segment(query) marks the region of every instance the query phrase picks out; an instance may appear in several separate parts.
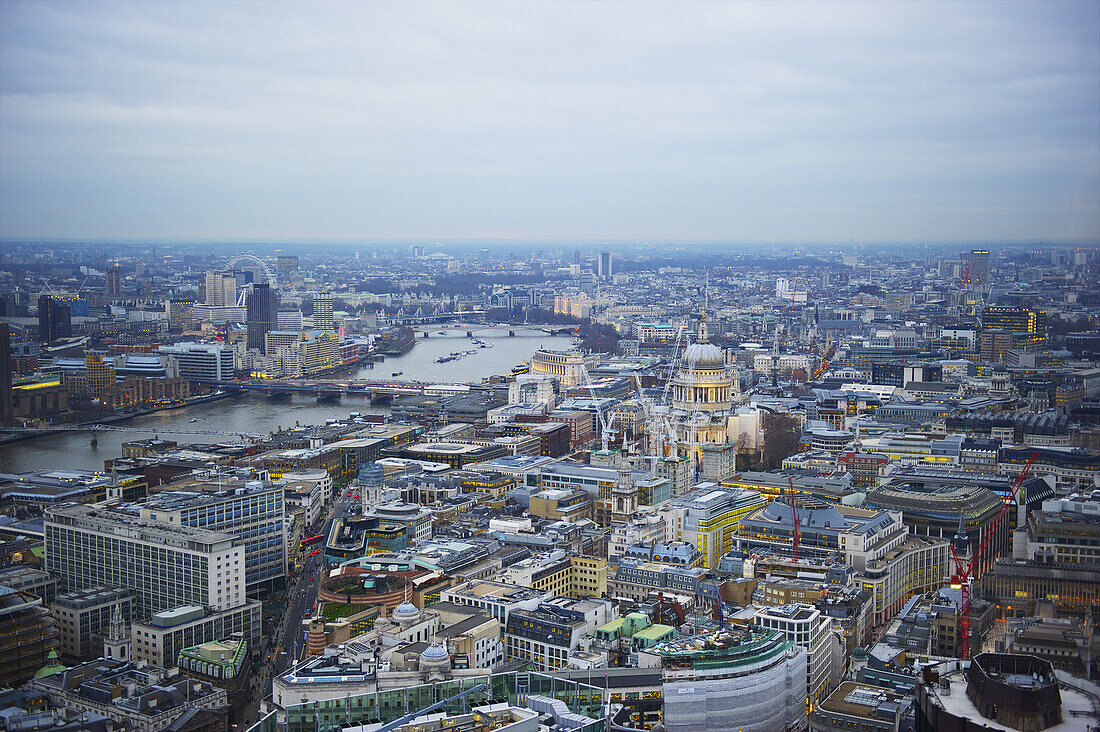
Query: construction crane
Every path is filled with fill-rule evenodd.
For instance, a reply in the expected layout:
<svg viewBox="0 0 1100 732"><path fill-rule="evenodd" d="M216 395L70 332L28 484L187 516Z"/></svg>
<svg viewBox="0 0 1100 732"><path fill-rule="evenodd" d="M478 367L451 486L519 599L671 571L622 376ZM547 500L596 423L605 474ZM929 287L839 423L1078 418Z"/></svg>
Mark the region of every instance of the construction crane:
<svg viewBox="0 0 1100 732"><path fill-rule="evenodd" d="M581 363L581 370L583 381L595 408L601 431L601 443L603 452L608 452L610 442L614 433L611 423L605 416L600 402L596 398L587 368Z"/></svg>
<svg viewBox="0 0 1100 732"><path fill-rule="evenodd" d="M664 456L667 447L662 444L661 434L666 432L668 437L667 450L668 455L674 456L678 449L679 436L671 418L669 403L669 393L676 374L682 361L682 351L681 346L686 328L686 324L682 323L677 327L677 335L674 344L673 357L669 365L669 371L662 390L660 404L654 409L655 417L651 428L656 432L657 452L659 456Z"/></svg>
<svg viewBox="0 0 1100 732"><path fill-rule="evenodd" d="M712 579L711 583L716 595L716 605L719 625L719 629L724 630L726 625L723 602L719 586L716 581Z"/></svg>
<svg viewBox="0 0 1100 732"><path fill-rule="evenodd" d="M772 386L777 387L779 369L780 357L779 330L779 325L777 322L773 334L771 360L771 372Z"/></svg>
<svg viewBox="0 0 1100 732"><path fill-rule="evenodd" d="M669 417L669 409L666 404L657 405L652 395L646 395L643 389L639 375L635 373L633 377L636 386L637 398L642 414L644 424L643 431L647 436L646 452L651 453L644 456L646 460L658 461L666 456L665 451L666 444L671 446L677 442Z"/></svg>
<svg viewBox="0 0 1100 732"><path fill-rule="evenodd" d="M681 348L682 338L686 329L686 325L682 323L678 326L676 340L674 344L673 357L669 367L669 373L666 379L662 393L662 404L667 404L669 391L676 372L682 359L682 352Z"/></svg>
<svg viewBox="0 0 1100 732"><path fill-rule="evenodd" d="M970 657L969 636L969 615L971 599L971 584L974 572L979 565L989 544L996 533L1001 522L1014 503L1016 496L1034 461L1038 457L1037 453L1032 453L1011 486L1009 494L983 535L978 547L974 552L968 563L964 563L957 553L953 543L950 547L955 569L947 584L951 588L957 587L961 589L960 616L961 633L960 658L967 661Z"/></svg>
<svg viewBox="0 0 1100 732"><path fill-rule="evenodd" d="M794 496L793 479L788 477L789 492L787 497L787 501L792 513L793 527L793 558L796 563L798 560L798 551L800 540L800 518L794 504Z"/></svg>
<svg viewBox="0 0 1100 732"><path fill-rule="evenodd" d="M637 394L637 401L641 411L644 425L643 429L646 433L651 435L650 444L646 445L647 452L654 450L655 435L653 436L654 429L657 425L657 419L655 411L655 406L652 398L645 395L641 382L640 377L636 372L633 377ZM651 457L655 460L660 458L660 450L658 447L655 455L645 457Z"/></svg>

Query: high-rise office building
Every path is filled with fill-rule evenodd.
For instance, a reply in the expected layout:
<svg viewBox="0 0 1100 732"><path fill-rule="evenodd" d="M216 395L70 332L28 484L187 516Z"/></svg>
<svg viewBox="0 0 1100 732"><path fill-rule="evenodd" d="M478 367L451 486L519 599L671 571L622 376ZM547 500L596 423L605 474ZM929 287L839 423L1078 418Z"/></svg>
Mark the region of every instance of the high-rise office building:
<svg viewBox="0 0 1100 732"><path fill-rule="evenodd" d="M252 290L248 297L246 314L247 334L247 347L266 353L265 337L268 332L277 328L278 316L278 304L276 292L266 283L257 283L252 285Z"/></svg>
<svg viewBox="0 0 1100 732"><path fill-rule="evenodd" d="M982 337L1002 331L1012 334L1011 341L1006 341L1009 348L1016 347L1027 349L1043 345L1046 341L1046 330L1045 315L1042 311L1013 306L994 306L985 307L981 312Z"/></svg>
<svg viewBox="0 0 1100 732"><path fill-rule="evenodd" d="M164 491L149 498L141 509L141 517L176 525L199 528L228 533L238 538L245 548L244 580L248 596L257 596L282 586L286 573L284 487L255 481L245 483L195 484L180 490Z"/></svg>
<svg viewBox="0 0 1100 732"><path fill-rule="evenodd" d="M303 325L302 313L295 307L290 309L280 309L277 313L277 330L292 330L297 331L302 329Z"/></svg>
<svg viewBox="0 0 1100 732"><path fill-rule="evenodd" d="M86 504L59 506L48 511L45 521L45 569L59 580L66 591L101 585L113 585L133 592L135 617L148 617L154 613L187 605L197 605L223 611L245 603L245 546L232 534L142 519L119 511Z"/></svg>
<svg viewBox="0 0 1100 732"><path fill-rule="evenodd" d="M189 299L172 299L169 304L169 329L175 331L191 329L196 325L196 320L194 312L194 301Z"/></svg>
<svg viewBox="0 0 1100 732"><path fill-rule="evenodd" d="M232 306L236 304L236 279L231 273L217 272L207 272L205 277L206 297L206 304L214 306Z"/></svg>
<svg viewBox="0 0 1100 732"><path fill-rule="evenodd" d="M986 250L974 250L962 255L962 285L964 289L987 289L990 283L990 253Z"/></svg>
<svg viewBox="0 0 1100 732"><path fill-rule="evenodd" d="M38 302L39 338L44 342L52 342L62 338L70 337L72 333L71 322L71 311L69 307L48 295L41 295Z"/></svg>
<svg viewBox="0 0 1100 732"><path fill-rule="evenodd" d="M115 386L117 378L115 369L109 364L105 362L102 354L87 352L85 356L85 375L86 393L89 398L100 398L106 391Z"/></svg>
<svg viewBox="0 0 1100 732"><path fill-rule="evenodd" d="M91 660L102 655L103 648L101 638L105 635L116 609L127 622L131 620L132 595L127 589L107 586L97 586L59 594L49 606L58 622L60 631L61 651L66 658L80 660Z"/></svg>
<svg viewBox="0 0 1100 732"><path fill-rule="evenodd" d="M288 276L299 269L299 261L297 256L291 255L282 255L277 257L276 264L277 272L281 275Z"/></svg>
<svg viewBox="0 0 1100 732"><path fill-rule="evenodd" d="M807 699L811 707L815 707L826 698L840 680L842 670L839 663L843 656L838 643L831 632L832 619L811 604L799 603L773 607L759 607L754 614L754 622L759 626L777 631L786 637L791 643L804 649L807 654Z"/></svg>
<svg viewBox="0 0 1100 732"><path fill-rule="evenodd" d="M601 278L608 278L612 276L613 270L612 253L609 251L604 251L599 254L597 266L597 275Z"/></svg>
<svg viewBox="0 0 1100 732"><path fill-rule="evenodd" d="M983 329L1002 329L1018 333L1045 336L1045 315L1042 311L1032 310L1023 307L1009 306L990 306L983 309L981 313L981 321Z"/></svg>
<svg viewBox="0 0 1100 732"><path fill-rule="evenodd" d="M330 293L319 293L313 297L313 320L315 328L328 331L334 330L333 309L333 295Z"/></svg>

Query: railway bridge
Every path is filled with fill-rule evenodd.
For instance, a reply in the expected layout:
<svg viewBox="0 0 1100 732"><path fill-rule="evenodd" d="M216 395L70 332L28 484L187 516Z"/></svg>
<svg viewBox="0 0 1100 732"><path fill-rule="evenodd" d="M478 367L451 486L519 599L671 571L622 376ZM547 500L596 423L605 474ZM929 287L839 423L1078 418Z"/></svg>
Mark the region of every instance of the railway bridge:
<svg viewBox="0 0 1100 732"><path fill-rule="evenodd" d="M277 379L271 380L253 379L249 380L220 382L216 385L222 388L232 388L261 393L272 398L276 398L293 394L312 394L321 400L334 400L346 395L356 395L369 397L372 402L384 402L400 395L419 395L435 383L400 380L327 380L305 379ZM465 385L476 390L480 385Z"/></svg>

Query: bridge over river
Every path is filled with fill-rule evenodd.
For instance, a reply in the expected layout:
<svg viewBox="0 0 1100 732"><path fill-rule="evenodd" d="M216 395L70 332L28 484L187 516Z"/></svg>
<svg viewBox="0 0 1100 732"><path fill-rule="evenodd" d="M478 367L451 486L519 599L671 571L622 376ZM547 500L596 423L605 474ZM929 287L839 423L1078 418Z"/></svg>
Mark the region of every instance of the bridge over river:
<svg viewBox="0 0 1100 732"><path fill-rule="evenodd" d="M373 401L386 400L398 395L421 395L430 387L440 387L439 382L430 382L388 379L356 379L334 380L302 379L253 379L249 380L217 382L217 387L225 389L236 389L257 392L273 397L285 394L313 394L320 398L337 398L341 395L348 394L367 396ZM487 385L477 384L446 384L471 391L481 391L487 389Z"/></svg>

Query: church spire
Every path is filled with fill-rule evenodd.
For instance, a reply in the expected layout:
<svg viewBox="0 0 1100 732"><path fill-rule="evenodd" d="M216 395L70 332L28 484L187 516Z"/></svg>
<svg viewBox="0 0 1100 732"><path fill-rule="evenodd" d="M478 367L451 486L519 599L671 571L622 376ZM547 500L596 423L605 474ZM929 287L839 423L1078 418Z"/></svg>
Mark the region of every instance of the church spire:
<svg viewBox="0 0 1100 732"><path fill-rule="evenodd" d="M104 640L104 658L120 661L128 661L131 656L131 644L130 631L127 623L123 618L121 603L116 603L113 609L109 623L107 636Z"/></svg>
<svg viewBox="0 0 1100 732"><path fill-rule="evenodd" d="M121 603L116 603L113 608L109 626L109 633L108 638L113 641L125 640L126 636L124 621L121 611Z"/></svg>
<svg viewBox="0 0 1100 732"><path fill-rule="evenodd" d="M706 312L709 301L709 275L708 277L708 283L704 290L704 302L701 313L701 319L697 339L698 343L708 343L708 332L706 322Z"/></svg>

